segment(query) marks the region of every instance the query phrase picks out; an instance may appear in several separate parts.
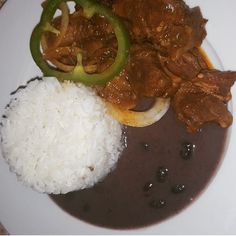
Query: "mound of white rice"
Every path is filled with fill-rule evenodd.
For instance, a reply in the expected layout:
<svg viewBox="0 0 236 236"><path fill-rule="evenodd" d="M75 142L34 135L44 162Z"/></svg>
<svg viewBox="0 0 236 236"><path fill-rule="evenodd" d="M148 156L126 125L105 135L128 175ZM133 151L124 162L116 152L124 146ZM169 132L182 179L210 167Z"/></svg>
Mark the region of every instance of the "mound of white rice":
<svg viewBox="0 0 236 236"><path fill-rule="evenodd" d="M107 114L105 105L102 101L90 88L72 83L59 83L57 79L53 78L47 78L42 80L36 80L28 84L26 88L21 90L14 95L9 106L6 110L2 120L1 134L3 155L9 164L11 170L15 172L20 180L40 192L59 194L90 187L106 176L114 167L122 150L122 145L121 141L122 133L121 125Z"/></svg>

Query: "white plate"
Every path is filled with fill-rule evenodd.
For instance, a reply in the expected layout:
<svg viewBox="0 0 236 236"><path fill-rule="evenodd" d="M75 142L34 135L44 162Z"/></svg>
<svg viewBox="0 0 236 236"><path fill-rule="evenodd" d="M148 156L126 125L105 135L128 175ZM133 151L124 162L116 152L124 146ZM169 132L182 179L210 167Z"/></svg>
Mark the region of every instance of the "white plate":
<svg viewBox="0 0 236 236"><path fill-rule="evenodd" d="M124 231L112 230L93 226L80 221L70 216L53 203L46 195L40 194L24 187L21 183L17 182L15 175L9 172L8 167L1 156L0 159L0 220L11 234L236 234L236 186L235 182L236 176L236 146L234 145L236 138L236 128L234 123L232 127L232 133L229 145L223 162L216 176L207 189L196 202L176 216L159 224L137 230ZM6 3L0 12L0 109L0 113L9 100L9 93L22 83L35 76L41 74L32 60L29 49L29 38L34 25L38 22L41 10L40 4L42 0L11 0ZM219 1L213 0L189 0L188 2L191 6L200 5L204 16L210 20L207 26L208 34L207 39L216 51L223 64L225 69L236 70L236 33L235 28L236 16L235 12L236 6L236 0ZM233 103L234 116L236 117L235 104ZM232 93L236 96L235 86Z"/></svg>

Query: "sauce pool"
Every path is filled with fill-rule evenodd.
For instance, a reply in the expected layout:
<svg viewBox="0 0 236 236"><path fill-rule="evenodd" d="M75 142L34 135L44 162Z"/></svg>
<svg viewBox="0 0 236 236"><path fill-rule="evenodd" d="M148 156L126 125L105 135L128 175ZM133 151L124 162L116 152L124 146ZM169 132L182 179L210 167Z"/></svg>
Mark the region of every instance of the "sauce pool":
<svg viewBox="0 0 236 236"><path fill-rule="evenodd" d="M227 133L227 130L221 128L216 124L206 124L201 131L193 134L187 133L184 125L176 119L176 116L170 108L167 113L160 121L153 125L143 128L138 128L126 127L124 131L126 136L128 145L123 152L118 162L116 169L112 172L101 182L97 184L92 188L74 192L63 195L50 195L51 199L59 206L67 212L77 218L86 222L104 227L120 229L129 229L142 227L157 223L165 219L178 213L193 202L206 187L214 175L221 161Z"/></svg>

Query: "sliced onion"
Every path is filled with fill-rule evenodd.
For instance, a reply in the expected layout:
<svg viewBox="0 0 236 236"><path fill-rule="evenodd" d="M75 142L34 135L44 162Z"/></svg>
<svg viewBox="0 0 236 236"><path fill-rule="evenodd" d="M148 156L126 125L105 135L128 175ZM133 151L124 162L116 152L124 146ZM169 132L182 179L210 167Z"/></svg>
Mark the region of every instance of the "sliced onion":
<svg viewBox="0 0 236 236"><path fill-rule="evenodd" d="M74 68L74 66L64 64L59 61L55 59L51 59L50 62L59 69L63 71L68 72L72 71ZM96 72L97 68L97 65L86 65L88 66L84 66L84 68L85 72L89 73L93 73Z"/></svg>
<svg viewBox="0 0 236 236"><path fill-rule="evenodd" d="M170 99L158 98L156 98L156 100L153 106L149 110L142 112L133 111L120 108L114 104L108 103L107 104L108 111L111 116L117 120L122 124L129 126L136 127L145 127L153 124L161 119L165 114L168 110L170 105Z"/></svg>
<svg viewBox="0 0 236 236"><path fill-rule="evenodd" d="M60 5L60 9L62 13L61 16L61 22L59 31L60 33L56 39L54 43L54 44L50 47L54 49L58 47L60 44L63 38L66 34L68 28L69 22L69 10L68 5L64 2L63 1ZM72 66L66 65L62 63L55 59L50 61L60 69L67 72L73 70L74 68L74 66ZM45 52L48 50L48 46L46 38L44 34L43 34L41 38L41 45L44 52Z"/></svg>
<svg viewBox="0 0 236 236"><path fill-rule="evenodd" d="M60 9L62 13L61 16L61 22L59 31L60 33L57 37L55 41L51 47L54 48L58 47L60 44L63 38L66 34L68 28L69 22L69 9L66 3L64 2L63 1L60 5ZM48 48L47 40L46 39L44 34L43 33L41 40L41 44L43 51L46 51Z"/></svg>
<svg viewBox="0 0 236 236"><path fill-rule="evenodd" d="M75 66L65 64L61 62L57 59L56 58L63 56L71 55L75 57L79 54L77 53L82 53L83 51L83 50L77 47L72 47L66 46L62 47L52 48L47 49L44 47L46 40L43 34L41 41L42 47L43 48L44 48L44 59L49 61L55 66L59 69L66 72L69 72L73 70Z"/></svg>
<svg viewBox="0 0 236 236"><path fill-rule="evenodd" d="M66 34L69 24L69 10L68 5L64 2L63 1L60 5L60 9L62 13L61 16L61 21L60 30L59 28L60 33L58 37L57 37L55 42L54 43L53 47L55 47L59 46L63 38Z"/></svg>

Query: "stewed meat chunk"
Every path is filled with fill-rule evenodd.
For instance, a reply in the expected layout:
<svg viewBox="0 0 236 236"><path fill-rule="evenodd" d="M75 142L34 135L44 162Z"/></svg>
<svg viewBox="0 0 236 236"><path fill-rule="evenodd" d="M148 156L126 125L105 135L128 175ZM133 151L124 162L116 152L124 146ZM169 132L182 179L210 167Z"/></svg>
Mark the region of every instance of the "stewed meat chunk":
<svg viewBox="0 0 236 236"><path fill-rule="evenodd" d="M168 97L175 92L175 86L172 79L167 76L163 71L159 62L158 58L158 54L151 44L147 43L142 44L132 44L130 52L130 59L126 67L122 73L104 86L96 86L99 95L107 100L112 103L123 107L124 108L134 108L142 97Z"/></svg>
<svg viewBox="0 0 236 236"><path fill-rule="evenodd" d="M177 58L190 49L194 47L199 47L206 35L205 26L207 21L203 18L199 7L190 8L181 0L136 0L134 5L134 0L115 0L113 6L113 11L118 15L122 17L126 20L130 30L133 40L141 40L146 39L153 43L158 50L164 55L170 56L173 58Z"/></svg>
<svg viewBox="0 0 236 236"><path fill-rule="evenodd" d="M190 80L194 78L199 74L202 69L206 69L209 67L208 66L204 58L199 49L195 48L193 48L193 49L186 52L180 57L179 58L174 60L170 58L166 58L160 57L164 64L164 67L170 71L174 75L179 77L184 80Z"/></svg>
<svg viewBox="0 0 236 236"><path fill-rule="evenodd" d="M205 122L217 122L223 127L228 127L232 122L232 116L227 109L227 103L231 98L230 90L236 79L236 72L222 72L212 69L200 48L202 42L206 35L205 25L207 21L203 17L199 7L191 8L182 0L96 0L112 10L124 23L130 36L130 48L127 63L120 74L106 84L93 86L100 97L124 109L132 109L138 106L143 99L159 97L171 99L172 107L177 115L178 119L185 123L190 132L197 131ZM97 14L90 18L86 17L81 7L77 4L75 12L69 14L69 23L65 35L61 38L60 43L55 45L58 36L50 32L44 34L43 46L44 58L52 63L60 70L67 72L73 70L77 63L77 56L79 52L83 57L82 63L86 72L91 74L103 72L113 64L117 55L118 43L112 27L108 22L106 18ZM56 17L51 25L59 30L61 23L61 17Z"/></svg>
<svg viewBox="0 0 236 236"><path fill-rule="evenodd" d="M227 109L226 103L231 97L230 89L236 79L236 72L222 72L215 70L207 70L201 72L196 78L191 81L186 82L182 84L180 88L175 95L172 101L172 106L179 120L180 120L186 124L188 131L193 132L197 131L204 123L210 122L214 122L218 123L222 127L228 127L232 122L232 115Z"/></svg>
<svg viewBox="0 0 236 236"><path fill-rule="evenodd" d="M138 103L139 98L132 88L132 87L127 79L127 73L128 72L124 71L120 75L111 81L109 82L104 86L96 86L95 88L98 94L107 101L123 108L124 109L130 109L135 107Z"/></svg>

